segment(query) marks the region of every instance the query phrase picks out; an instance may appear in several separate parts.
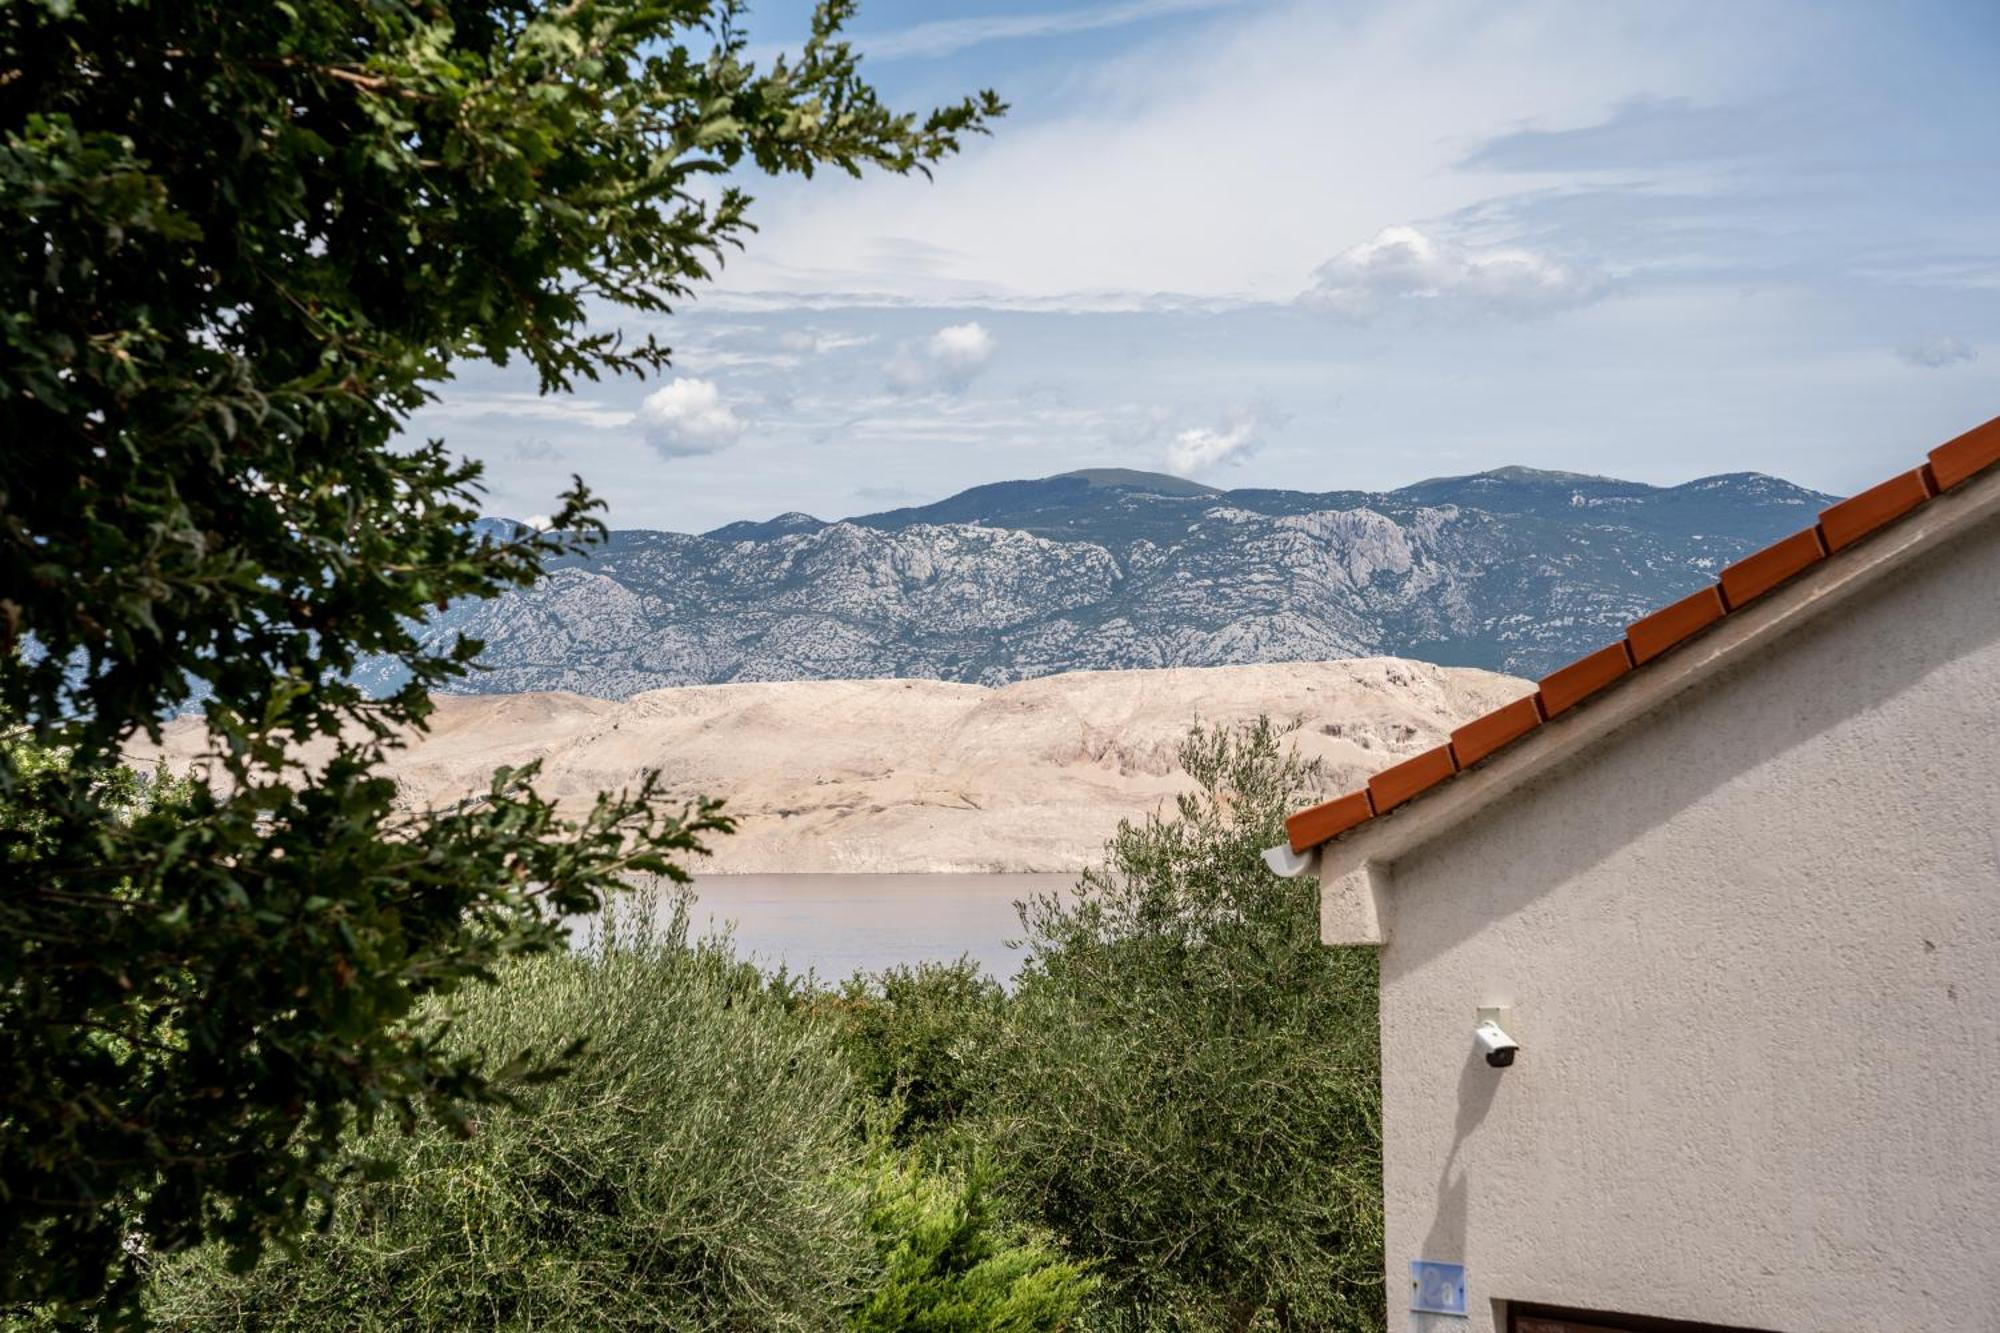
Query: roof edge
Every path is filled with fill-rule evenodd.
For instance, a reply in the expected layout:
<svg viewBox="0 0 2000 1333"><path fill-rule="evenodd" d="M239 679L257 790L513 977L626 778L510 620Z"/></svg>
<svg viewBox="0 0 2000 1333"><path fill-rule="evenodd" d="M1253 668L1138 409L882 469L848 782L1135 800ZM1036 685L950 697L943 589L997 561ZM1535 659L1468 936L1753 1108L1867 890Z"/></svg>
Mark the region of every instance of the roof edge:
<svg viewBox="0 0 2000 1333"><path fill-rule="evenodd" d="M1934 545L1975 530L2000 516L2000 469L1991 469L1936 497L1836 559L1822 560L1797 578L1724 617L1700 634L1610 689L1599 692L1390 814L1379 815L1318 848L1321 885L1331 885L1367 865L1387 866L1477 816L1515 791L1653 712L1691 688L1736 665L1743 656L1776 641L1850 600Z"/></svg>

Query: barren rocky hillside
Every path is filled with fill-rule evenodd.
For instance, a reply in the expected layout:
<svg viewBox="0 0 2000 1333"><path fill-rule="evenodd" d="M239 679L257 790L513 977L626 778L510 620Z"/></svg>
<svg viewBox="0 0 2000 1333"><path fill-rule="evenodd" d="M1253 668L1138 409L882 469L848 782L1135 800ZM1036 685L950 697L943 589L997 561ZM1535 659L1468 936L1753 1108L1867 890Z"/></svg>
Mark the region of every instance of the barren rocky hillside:
<svg viewBox="0 0 2000 1333"><path fill-rule="evenodd" d="M536 587L446 609L427 628L439 642L463 632L484 641L483 671L456 687L470 693L561 689L611 699L669 686L754 681L920 677L994 685L1066 671L1209 666L1394 655L1536 676L1618 637L1628 621L1711 580L1723 565L1806 524L1831 498L1755 473L1714 477L1670 487L1513 468L1383 492L1216 491L1175 478L1099 471L978 487L933 505L827 523L800 513L693 534L621 530L589 557L559 562ZM393 666L374 662L361 675L379 689L401 684Z"/></svg>
<svg viewBox="0 0 2000 1333"><path fill-rule="evenodd" d="M1482 670L1445 668L1392 657L1324 662L1058 674L996 688L930 680L801 681L684 687L640 693L620 703L558 692L443 698L432 730L391 765L412 804L446 803L474 790L496 766L544 759L546 792L573 799L633 781L644 768L659 768L676 792L724 796L743 824L702 871L1067 871L1091 861L1120 818L1141 818L1179 790L1175 748L1194 720L1236 722L1264 713L1302 723L1295 738L1302 751L1325 761L1330 791L1440 741L1455 724L1528 691L1526 682ZM177 767L195 758L204 743L197 719L185 719L168 729L166 756Z"/></svg>

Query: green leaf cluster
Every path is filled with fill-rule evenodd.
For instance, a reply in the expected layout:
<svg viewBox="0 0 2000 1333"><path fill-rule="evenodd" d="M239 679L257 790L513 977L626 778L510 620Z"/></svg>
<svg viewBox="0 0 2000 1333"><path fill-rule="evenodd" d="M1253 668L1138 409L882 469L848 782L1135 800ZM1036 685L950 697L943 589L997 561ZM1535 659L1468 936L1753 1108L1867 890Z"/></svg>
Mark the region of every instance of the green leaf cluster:
<svg viewBox="0 0 2000 1333"><path fill-rule="evenodd" d="M437 1007L450 1018L450 1050L486 1060L580 1042L565 1077L522 1090L514 1105L483 1111L471 1136L432 1121L406 1134L384 1125L356 1146L380 1164L379 1177L344 1190L333 1227L307 1239L297 1258L270 1258L248 1277L231 1277L219 1250L165 1265L152 1287L153 1316L167 1328L544 1328L807 1329L832 1327L863 1292L873 1257L858 1179L865 1150L853 1084L824 1030L794 1021L720 945L687 943L684 907L657 933L647 902L626 903L619 916L631 925L588 953L548 954L508 964L501 986L467 991Z"/></svg>
<svg viewBox="0 0 2000 1333"><path fill-rule="evenodd" d="M956 1176L929 1169L917 1154L879 1154L869 1184L868 1225L881 1251L883 1269L865 1303L848 1317L847 1326L859 1333L1043 1333L1073 1326L1095 1284L1082 1264L1063 1258L1051 1243L999 1218L989 1195L995 1170L978 1157Z"/></svg>
<svg viewBox="0 0 2000 1333"><path fill-rule="evenodd" d="M793 1001L814 1021L831 1027L859 1080L890 1107L897 1139L932 1157L971 1156L988 1166L999 1215L1050 1236L1062 1254L1086 1266L1095 1284L1078 1324L1110 1333L1243 1333L1248 1330L1374 1330L1384 1326L1377 975L1373 952L1320 945L1316 885L1271 876L1260 853L1284 838L1284 817L1321 785L1315 766L1298 760L1282 728L1265 719L1245 728L1195 728L1178 755L1191 787L1169 810L1120 828L1074 890L1021 904L1027 963L1011 995L964 961L891 970Z"/></svg>
<svg viewBox="0 0 2000 1333"><path fill-rule="evenodd" d="M1259 852L1283 840L1283 820L1315 778L1267 719L1245 729L1197 729L1179 755L1193 785L1170 814L1122 826L1074 895L1048 895L1023 907L1029 959L996 1050L988 1126L1009 1198L1056 1233L1103 1278L1102 1321L1108 1329L1377 1329L1383 1318L1376 964L1372 951L1329 949L1319 943L1317 885L1270 875Z"/></svg>
<svg viewBox="0 0 2000 1333"><path fill-rule="evenodd" d="M852 977L835 990L811 992L808 1016L833 1028L863 1088L898 1111L890 1132L900 1142L911 1142L955 1125L977 1112L984 1085L991 1072L993 1046L1006 1011L1006 992L968 956L952 962L925 962Z"/></svg>
<svg viewBox="0 0 2000 1333"><path fill-rule="evenodd" d="M989 93L918 116L883 106L841 34L852 0L822 3L799 54L761 67L750 59L739 0L20 0L0 9L0 748L0 1308L128 1317L140 1260L222 1237L238 1265L330 1218L348 1133L433 1118L461 1133L551 1053L486 1060L451 1045L429 1001L562 943L562 917L595 907L632 872L668 875L729 822L711 803L669 804L654 781L560 812L535 792L533 768L499 774L483 797L447 811L406 810L378 767L384 750L427 722L430 691L473 670L477 641L425 648L414 628L430 609L532 583L549 557L587 549L603 528L580 481L561 499L550 531L483 532L478 467L401 431L461 362L525 360L545 389L665 366L670 349L591 325L616 305L659 314L690 293L751 230L742 184L757 173L924 171L1003 109ZM126 744L188 707L201 711L214 747L203 781L160 806L134 811L118 773ZM379 655L401 664L405 687L374 700L352 683L357 662Z"/></svg>
<svg viewBox="0 0 2000 1333"><path fill-rule="evenodd" d="M227 1277L218 1251L166 1264L156 1308L178 1326L779 1327L964 1330L1376 1330L1384 1325L1374 967L1366 953L1321 949L1311 888L1271 878L1258 856L1313 779L1271 725L1193 733L1181 754L1195 785L1171 814L1123 828L1077 892L1023 904L1032 957L1012 995L964 959L857 977L838 987L759 973L717 945L688 946L684 910L657 941L652 911L621 902L582 953L511 962L506 987L427 1002L455 1016L451 1049L501 1054L587 1034L571 1076L488 1112L470 1141L432 1125L410 1138L382 1128L362 1148L394 1160L385 1180L345 1191L331 1232L243 1281Z"/></svg>
<svg viewBox="0 0 2000 1333"><path fill-rule="evenodd" d="M885 1131L895 1104L870 1098L849 1075L835 1029L802 1016L786 994L733 957L725 941L688 942L685 899L667 916L646 901L623 904L586 952L512 962L502 987L465 992L450 1003L452 1049L491 1056L584 1038L569 1073L485 1114L470 1138L433 1123L406 1135L384 1127L357 1146L380 1165L373 1179L343 1191L334 1225L291 1258L269 1260L244 1277L231 1274L218 1247L163 1262L150 1288L151 1313L162 1328L313 1330L328 1328L851 1329L903 1333L1024 1333L1069 1327L1092 1285L1079 1266L993 1210L985 1165L945 1170L893 1145Z"/></svg>

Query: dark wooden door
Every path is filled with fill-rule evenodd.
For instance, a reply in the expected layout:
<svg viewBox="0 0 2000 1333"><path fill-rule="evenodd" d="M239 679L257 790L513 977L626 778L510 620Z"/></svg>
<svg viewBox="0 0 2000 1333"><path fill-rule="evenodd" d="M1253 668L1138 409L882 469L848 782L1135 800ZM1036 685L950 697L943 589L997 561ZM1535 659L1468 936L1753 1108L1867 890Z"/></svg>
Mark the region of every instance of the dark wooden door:
<svg viewBox="0 0 2000 1333"><path fill-rule="evenodd" d="M1509 1302L1506 1333L1770 1333L1754 1329L1663 1319L1654 1317L1596 1312Z"/></svg>

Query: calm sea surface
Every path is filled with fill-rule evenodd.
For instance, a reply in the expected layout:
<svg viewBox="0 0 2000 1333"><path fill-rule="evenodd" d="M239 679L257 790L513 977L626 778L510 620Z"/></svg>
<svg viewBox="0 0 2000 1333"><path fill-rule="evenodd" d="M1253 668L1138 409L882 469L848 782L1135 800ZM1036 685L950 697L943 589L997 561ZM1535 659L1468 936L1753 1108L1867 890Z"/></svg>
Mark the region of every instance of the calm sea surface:
<svg viewBox="0 0 2000 1333"><path fill-rule="evenodd" d="M857 969L871 970L927 960L951 960L969 952L995 977L1009 981L1019 969L1021 954L1006 945L1021 934L1013 902L1036 894L1073 888L1074 874L778 874L697 877L692 921L698 932L730 922L738 950L768 969L783 961L793 972L816 971L823 980L841 980Z"/></svg>

